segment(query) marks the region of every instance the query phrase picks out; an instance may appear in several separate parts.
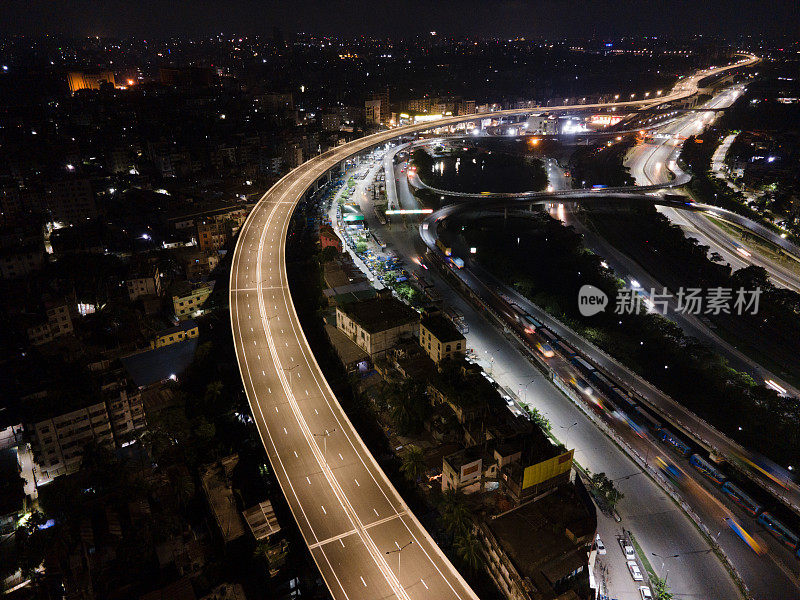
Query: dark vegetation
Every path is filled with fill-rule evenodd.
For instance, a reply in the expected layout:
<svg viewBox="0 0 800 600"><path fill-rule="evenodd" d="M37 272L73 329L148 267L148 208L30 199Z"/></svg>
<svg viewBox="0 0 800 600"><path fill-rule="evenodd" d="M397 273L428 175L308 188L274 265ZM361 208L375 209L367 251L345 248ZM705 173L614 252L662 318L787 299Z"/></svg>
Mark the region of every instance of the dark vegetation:
<svg viewBox="0 0 800 600"><path fill-rule="evenodd" d="M632 139L627 139L608 146L604 144L578 147L570 159L571 174L574 188L586 187L590 188L594 185L603 185L609 187L618 187L634 185L636 180L629 174L629 169L622 164L628 151L636 142Z"/></svg>
<svg viewBox="0 0 800 600"><path fill-rule="evenodd" d="M782 398L767 388L755 384L751 378L730 368L724 359L707 347L684 335L677 325L656 314L618 315L611 309L589 318L581 317L577 309L578 289L585 284L594 285L609 294L611 308L615 306L618 290L622 283L600 265L600 258L584 249L579 235L543 213L528 217L496 218L451 223L447 230L459 230L465 224L467 230L447 242L453 245L477 246L480 263L536 303L727 434L747 447L760 451L782 464L795 464L800 457L798 434L800 411L795 400ZM675 264L687 265L695 261L686 255L699 252L676 231L661 223L659 245L676 252L687 243L685 253ZM608 217L613 221L622 221L640 228L649 221L656 221L656 215L631 214ZM761 280L760 274L750 271L733 276L731 283L748 285ZM775 292L775 310L781 310L782 292Z"/></svg>

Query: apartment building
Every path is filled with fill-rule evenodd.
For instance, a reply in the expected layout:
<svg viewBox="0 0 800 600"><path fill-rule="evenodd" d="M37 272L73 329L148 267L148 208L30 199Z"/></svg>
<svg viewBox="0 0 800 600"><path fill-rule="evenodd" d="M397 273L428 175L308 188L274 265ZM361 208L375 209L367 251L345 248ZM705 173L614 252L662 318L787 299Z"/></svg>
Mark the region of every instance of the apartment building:
<svg viewBox="0 0 800 600"><path fill-rule="evenodd" d="M189 319L182 322L177 326L164 330L158 332L155 337L150 343L150 348L159 348L184 341L188 339L192 339L199 336L199 330L198 326L194 320Z"/></svg>
<svg viewBox="0 0 800 600"><path fill-rule="evenodd" d="M25 428L30 439L36 465L35 470L37 481L41 484L58 476L74 472L79 468L85 446L90 443L122 446L133 432L145 426L144 410L140 394L123 380L103 387L97 399L86 404L74 403L72 409L64 410L62 402L47 392L43 392L22 399L28 408Z"/></svg>
<svg viewBox="0 0 800 600"><path fill-rule="evenodd" d="M386 294L379 294L377 297L336 307L336 327L373 358L385 355L386 351L396 345L402 337L411 337L418 330L419 315L401 302Z"/></svg>
<svg viewBox="0 0 800 600"><path fill-rule="evenodd" d="M184 281L177 284L173 287L172 296L172 300L174 315L180 320L189 319L198 316L203 312L202 307L214 289L214 281L192 283Z"/></svg>
<svg viewBox="0 0 800 600"><path fill-rule="evenodd" d="M131 266L126 283L129 297L132 302L143 296L162 296L162 275L156 261L142 261Z"/></svg>
<svg viewBox="0 0 800 600"><path fill-rule="evenodd" d="M61 300L57 301L46 301L44 305L44 313L39 320L30 325L27 329L28 339L32 345L42 345L53 341L58 337L72 333L74 330L70 308L66 300Z"/></svg>
<svg viewBox="0 0 800 600"><path fill-rule="evenodd" d="M466 351L466 338L461 334L450 320L440 313L437 313L423 317L420 322L419 337L419 343L431 359L438 365L442 360L463 357Z"/></svg>

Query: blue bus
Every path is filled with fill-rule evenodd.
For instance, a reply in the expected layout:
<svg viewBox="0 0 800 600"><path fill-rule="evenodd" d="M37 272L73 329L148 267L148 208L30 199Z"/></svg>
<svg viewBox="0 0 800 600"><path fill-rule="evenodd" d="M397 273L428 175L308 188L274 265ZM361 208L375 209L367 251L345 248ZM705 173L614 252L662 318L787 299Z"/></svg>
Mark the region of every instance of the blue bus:
<svg viewBox="0 0 800 600"><path fill-rule="evenodd" d="M635 406L631 399L624 391L617 387L612 387L608 395L609 400L615 405L618 410L628 412L632 412L635 408Z"/></svg>
<svg viewBox="0 0 800 600"><path fill-rule="evenodd" d="M595 370L591 375L591 378L595 380L599 385L604 393L610 392L612 388L615 387L613 383L608 378L598 371Z"/></svg>
<svg viewBox="0 0 800 600"><path fill-rule="evenodd" d="M763 508L760 504L733 483L731 481L727 481L722 486L722 490L737 504L743 508L753 516L757 516Z"/></svg>
<svg viewBox="0 0 800 600"><path fill-rule="evenodd" d="M662 441L673 446L678 452L684 456L688 456L692 451L691 447L680 439L676 434L665 428L662 428L656 432L656 436Z"/></svg>
<svg viewBox="0 0 800 600"><path fill-rule="evenodd" d="M718 469L710 462L697 454L692 454L689 459L690 464L694 467L701 473L717 485L722 485L727 479L724 473Z"/></svg>
<svg viewBox="0 0 800 600"><path fill-rule="evenodd" d="M793 550L797 550L800 545L800 538L767 511L763 511L758 517L758 521L763 525L782 543Z"/></svg>

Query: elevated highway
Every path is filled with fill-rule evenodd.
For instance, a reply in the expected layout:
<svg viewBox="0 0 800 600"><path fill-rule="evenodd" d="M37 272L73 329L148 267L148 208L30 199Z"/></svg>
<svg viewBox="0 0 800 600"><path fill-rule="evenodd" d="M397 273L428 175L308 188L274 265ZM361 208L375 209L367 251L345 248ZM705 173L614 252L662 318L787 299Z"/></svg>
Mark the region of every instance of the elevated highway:
<svg viewBox="0 0 800 600"><path fill-rule="evenodd" d="M478 598L408 508L363 443L338 402L313 355L301 327L292 299L287 279L285 250L292 214L309 189L348 158L400 136L488 117L565 110L573 107L559 106L460 116L384 131L355 141L315 157L289 173L263 195L241 229L233 255L229 289L232 332L242 380L258 430L279 483L311 553L334 599L366 598L473 599ZM613 106L650 106L690 96L695 92L698 80L710 74L705 71L682 80L670 94L661 98L611 104L581 105L585 108ZM753 64L758 58L748 57L716 71L723 71Z"/></svg>

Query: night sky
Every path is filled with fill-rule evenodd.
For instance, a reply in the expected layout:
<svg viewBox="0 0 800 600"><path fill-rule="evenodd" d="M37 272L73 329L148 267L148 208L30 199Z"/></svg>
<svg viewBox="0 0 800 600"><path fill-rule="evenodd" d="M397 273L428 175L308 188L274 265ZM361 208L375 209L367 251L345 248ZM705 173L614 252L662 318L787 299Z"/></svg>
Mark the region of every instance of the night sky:
<svg viewBox="0 0 800 600"><path fill-rule="evenodd" d="M297 0L293 2L261 0L6 0L0 3L0 32L7 34L63 33L76 35L127 36L205 35L220 32L271 35L273 27L280 27L283 31L319 34L408 37L434 30L447 35L578 37L593 35L608 37L624 35L717 34L731 35L742 34L800 37L800 10L798 0L757 2L736 0L718 1L667 0L531 0L461 0L395 0L387 2L359 0Z"/></svg>

